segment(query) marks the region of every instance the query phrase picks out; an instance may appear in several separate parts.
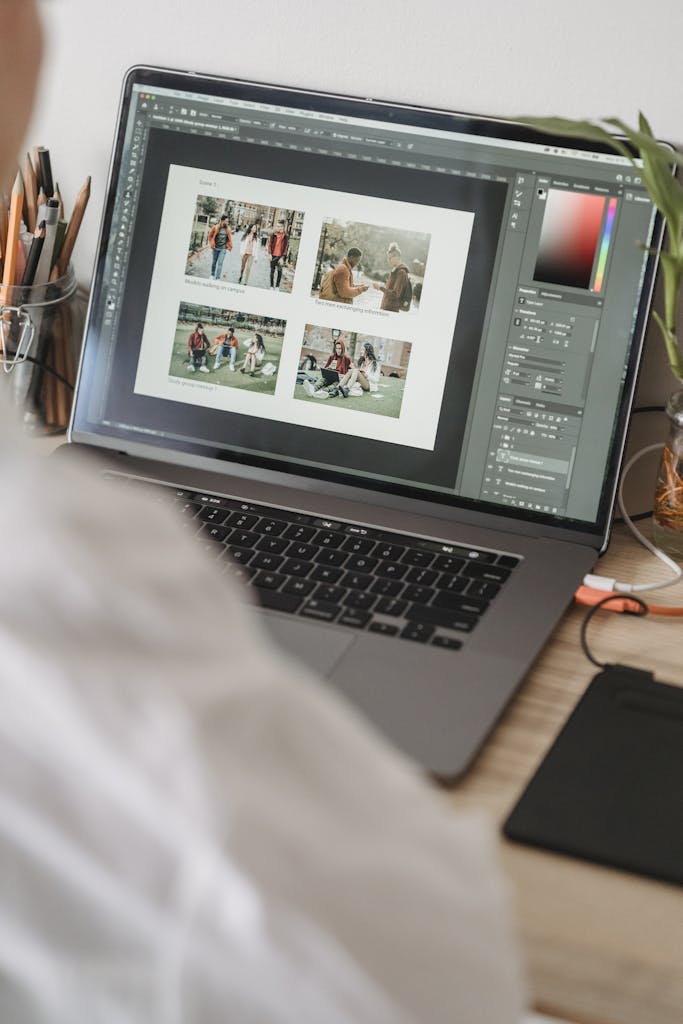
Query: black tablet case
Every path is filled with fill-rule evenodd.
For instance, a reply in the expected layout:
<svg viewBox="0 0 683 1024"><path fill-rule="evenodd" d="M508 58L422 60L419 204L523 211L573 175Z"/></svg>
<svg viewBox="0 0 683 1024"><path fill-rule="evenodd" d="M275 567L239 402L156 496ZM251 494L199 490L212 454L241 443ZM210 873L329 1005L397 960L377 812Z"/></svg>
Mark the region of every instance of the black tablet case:
<svg viewBox="0 0 683 1024"><path fill-rule="evenodd" d="M504 834L510 839L674 883L683 884L683 688L655 682L650 674L616 665L595 676L503 827Z"/></svg>

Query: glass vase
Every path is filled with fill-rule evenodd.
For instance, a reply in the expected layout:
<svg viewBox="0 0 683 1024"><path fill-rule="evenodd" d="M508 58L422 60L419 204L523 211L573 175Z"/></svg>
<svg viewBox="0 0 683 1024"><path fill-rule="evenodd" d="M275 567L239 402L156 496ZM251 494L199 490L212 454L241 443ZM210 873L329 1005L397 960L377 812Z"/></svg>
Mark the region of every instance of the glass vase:
<svg viewBox="0 0 683 1024"><path fill-rule="evenodd" d="M653 519L653 538L658 547L677 560L683 560L683 388L672 394L666 406L666 412L670 421L670 430L661 458L655 492Z"/></svg>

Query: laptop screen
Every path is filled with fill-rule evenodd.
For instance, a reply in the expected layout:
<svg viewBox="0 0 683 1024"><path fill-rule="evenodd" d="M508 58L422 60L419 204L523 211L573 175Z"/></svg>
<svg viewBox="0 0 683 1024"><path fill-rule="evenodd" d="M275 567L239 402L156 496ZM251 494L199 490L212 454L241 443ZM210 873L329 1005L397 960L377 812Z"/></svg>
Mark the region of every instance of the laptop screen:
<svg viewBox="0 0 683 1024"><path fill-rule="evenodd" d="M636 169L620 156L499 122L138 68L126 82L73 422L74 436L94 435L216 459L217 466L238 462L585 529L596 527L609 509L653 274L643 247L652 244L656 218Z"/></svg>

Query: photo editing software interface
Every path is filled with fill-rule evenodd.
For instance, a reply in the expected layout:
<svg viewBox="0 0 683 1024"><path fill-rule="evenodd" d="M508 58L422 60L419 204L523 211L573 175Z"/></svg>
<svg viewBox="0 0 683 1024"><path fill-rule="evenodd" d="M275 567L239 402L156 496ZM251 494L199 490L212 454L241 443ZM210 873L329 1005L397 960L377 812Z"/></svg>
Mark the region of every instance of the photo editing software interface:
<svg viewBox="0 0 683 1024"><path fill-rule="evenodd" d="M133 86L106 248L90 320L98 342L87 346L82 375L86 396L74 426L229 460L234 454L305 472L318 471L447 501L468 499L588 524L596 520L634 331L654 213L636 168L619 156L479 135L170 89Z"/></svg>

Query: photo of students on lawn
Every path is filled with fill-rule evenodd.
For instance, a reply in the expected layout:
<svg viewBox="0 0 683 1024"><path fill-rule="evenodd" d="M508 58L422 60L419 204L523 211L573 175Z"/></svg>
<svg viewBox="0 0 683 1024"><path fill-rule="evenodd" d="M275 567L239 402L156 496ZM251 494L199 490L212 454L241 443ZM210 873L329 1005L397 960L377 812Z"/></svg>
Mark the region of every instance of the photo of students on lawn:
<svg viewBox="0 0 683 1024"><path fill-rule="evenodd" d="M183 302L180 305L169 371L170 376L187 379L193 378L224 386L245 389L255 393L274 394L280 361L286 320L278 319Z"/></svg>
<svg viewBox="0 0 683 1024"><path fill-rule="evenodd" d="M291 293L294 278L303 223L303 213L295 210L199 194L196 201L185 271L186 276L207 278L228 283Z"/></svg>
<svg viewBox="0 0 683 1024"><path fill-rule="evenodd" d="M357 308L404 314L418 313L429 249L430 235L406 230L348 221L325 220L321 231L311 295L323 301L352 305Z"/></svg>
<svg viewBox="0 0 683 1024"><path fill-rule="evenodd" d="M398 418L400 414L412 345L407 342L354 332L337 330L308 324L305 329L296 378L294 397L301 400L315 402L325 401L338 407Z"/></svg>

